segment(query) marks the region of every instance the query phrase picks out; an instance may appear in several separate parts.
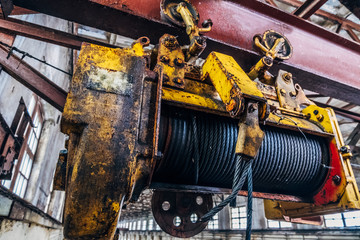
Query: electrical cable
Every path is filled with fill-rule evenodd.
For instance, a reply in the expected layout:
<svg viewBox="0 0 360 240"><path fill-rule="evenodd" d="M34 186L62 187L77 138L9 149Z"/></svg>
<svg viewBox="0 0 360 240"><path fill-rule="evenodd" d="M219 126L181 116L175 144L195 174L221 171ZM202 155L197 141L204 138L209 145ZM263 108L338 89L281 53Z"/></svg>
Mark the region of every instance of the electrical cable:
<svg viewBox="0 0 360 240"><path fill-rule="evenodd" d="M9 54L8 54L7 58L9 58L13 51L20 52L18 53L22 54L21 60L22 60L26 57L28 57L38 61L61 72L70 76L72 76L72 74L67 72L66 71L59 68L53 65L48 63L44 60L42 60L24 51L0 41L0 44L6 47L10 48Z"/></svg>
<svg viewBox="0 0 360 240"><path fill-rule="evenodd" d="M247 212L247 219L246 236L246 240L250 240L251 239L252 223L253 203L252 201L253 197L253 194L252 196L253 190L252 171L252 164L250 161L250 165L248 170L247 179L247 187L248 193Z"/></svg>

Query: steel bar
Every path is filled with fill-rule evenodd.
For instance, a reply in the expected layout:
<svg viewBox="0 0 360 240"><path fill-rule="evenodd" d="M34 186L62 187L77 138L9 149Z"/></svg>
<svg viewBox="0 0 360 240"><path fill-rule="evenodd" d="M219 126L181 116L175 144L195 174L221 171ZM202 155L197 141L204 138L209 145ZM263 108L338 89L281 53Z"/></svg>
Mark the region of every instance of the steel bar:
<svg viewBox="0 0 360 240"><path fill-rule="evenodd" d="M340 108L330 105L319 102L312 100L315 104L319 106L324 108L328 107L333 108L336 114L352 119L352 120L360 122L360 114Z"/></svg>
<svg viewBox="0 0 360 240"><path fill-rule="evenodd" d="M277 64L273 69L274 73L280 68L292 72L299 82L304 88L313 89L321 94L338 98L356 104L360 104L360 81L358 81L360 60L360 45L354 42L299 18L263 3L257 1L237 0L225 1L211 0L207 1L193 0L192 2L198 9L203 19L211 17L214 23L213 29L208 35L208 46L204 54L208 54L211 51L218 51L234 56L241 66L248 70L260 58L252 49L252 39L255 34L262 33L269 29L279 31L289 38L294 48L294 53L292 58L286 62ZM144 2L137 0L132 1L98 0L65 0L61 1L39 0L14 0L15 5L51 15L132 38L137 38L145 35L149 37L152 43L156 43L162 34L167 33L176 35L181 43L186 43L188 38L183 30L161 22L160 15L159 0L151 0Z"/></svg>
<svg viewBox="0 0 360 240"><path fill-rule="evenodd" d="M10 15L14 8L13 1L11 0L0 0L0 1L2 12L3 17L6 18L7 18L9 14Z"/></svg>
<svg viewBox="0 0 360 240"><path fill-rule="evenodd" d="M83 37L50 28L12 18L8 18L5 20L0 18L0 30L5 31L9 33L23 36L43 41L74 49L80 50L82 42L87 42L99 45L110 47L116 47L107 43Z"/></svg>
<svg viewBox="0 0 360 240"><path fill-rule="evenodd" d="M360 1L358 0L340 0L341 3L353 13L353 14L359 18L360 18Z"/></svg>
<svg viewBox="0 0 360 240"><path fill-rule="evenodd" d="M0 64L7 73L27 87L39 96L59 110L62 111L66 100L67 92L58 86L48 79L46 77L13 54L9 56L9 50L1 46L0 47Z"/></svg>
<svg viewBox="0 0 360 240"><path fill-rule="evenodd" d="M348 145L355 146L360 139L360 123L358 123L356 127L353 130L348 137L346 141Z"/></svg>
<svg viewBox="0 0 360 240"><path fill-rule="evenodd" d="M326 0L306 0L300 7L293 12L293 14L302 18L307 19L317 11L323 5L328 1Z"/></svg>
<svg viewBox="0 0 360 240"><path fill-rule="evenodd" d="M335 22L340 23L338 24L342 27L340 29L345 27L349 27L358 31L360 31L360 25L352 21L336 15L334 14L332 14L323 10L319 9L314 14L322 17ZM298 0L277 0L280 2L297 8L301 6L304 3ZM273 1L271 0L265 0L265 1L273 6L277 7L277 5L274 5ZM337 32L339 31L338 29Z"/></svg>

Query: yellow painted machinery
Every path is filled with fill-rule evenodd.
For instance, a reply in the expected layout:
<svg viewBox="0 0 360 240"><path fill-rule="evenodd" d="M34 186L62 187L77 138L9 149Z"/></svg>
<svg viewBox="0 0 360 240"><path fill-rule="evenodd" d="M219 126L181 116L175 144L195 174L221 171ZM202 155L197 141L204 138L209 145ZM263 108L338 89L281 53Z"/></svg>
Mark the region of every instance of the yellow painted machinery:
<svg viewBox="0 0 360 240"><path fill-rule="evenodd" d="M285 36L271 30L254 37L254 46L264 55L247 74L231 56L216 52L210 53L204 61L197 57L207 45L201 34L211 30L211 21L204 22L203 28L197 28L198 14L188 1L171 2L162 1L163 15L172 22L185 25L190 39L189 46L181 46L176 37L164 33L154 49L146 50L150 42L147 37L141 37L128 49L110 48L84 43L79 55L62 119L62 131L69 135L68 156L61 160L67 165L61 186L65 187L66 197L64 220L66 237L70 239L112 239L119 215L123 205L136 200L145 188L155 189L152 201L153 214L160 227L169 234L179 237L191 237L206 228L207 221L200 221L213 207L211 194L220 192L247 195L247 184L240 180L246 169L252 169L253 196L265 199L266 216L270 219L291 221L303 217L308 217L360 208L359 192L350 164L351 152L343 141L333 109L318 107L306 97L300 85L294 82L291 73L281 70L274 76L268 72L274 61L286 60L291 56L292 48ZM197 220L190 218L195 215Z"/></svg>

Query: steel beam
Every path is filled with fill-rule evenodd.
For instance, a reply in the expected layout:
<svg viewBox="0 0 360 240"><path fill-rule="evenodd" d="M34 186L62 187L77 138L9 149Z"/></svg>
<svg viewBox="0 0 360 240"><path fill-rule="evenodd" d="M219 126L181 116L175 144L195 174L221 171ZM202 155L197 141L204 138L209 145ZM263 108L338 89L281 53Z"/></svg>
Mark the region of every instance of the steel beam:
<svg viewBox="0 0 360 240"><path fill-rule="evenodd" d="M279 68L292 72L297 81L305 88L315 91L326 96L330 96L360 105L360 82L358 78L360 74L360 45L304 20L263 3L257 1L239 0L224 1L212 0L205 1L197 0L190 1L197 7L203 19L211 18L214 23L213 29L208 35L208 46L204 54L207 54L211 51L218 51L234 56L241 66L247 70L260 58L252 47L252 39L254 35L272 29L280 32L289 38L294 48L293 58L285 62L277 64L272 70L276 74ZM156 43L162 34L167 33L176 35L181 43L186 43L187 39L184 30L169 25L160 21L160 0L150 0L146 1L138 0L131 1L119 0L65 0L61 1L45 0L14 0L15 5L51 15L125 36L135 38L146 35L150 38L152 43Z"/></svg>
<svg viewBox="0 0 360 240"><path fill-rule="evenodd" d="M47 42L74 49L80 50L82 42L87 42L99 45L110 47L115 47L115 46L99 41L75 35L61 31L27 22L16 19L10 18L5 19L0 19L0 30L13 34L27 37Z"/></svg>
<svg viewBox="0 0 360 240"><path fill-rule="evenodd" d="M353 13L353 14L359 18L360 18L360 1L358 0L340 0L341 3Z"/></svg>
<svg viewBox="0 0 360 240"><path fill-rule="evenodd" d="M14 78L34 92L36 94L52 105L60 111L62 111L66 100L67 92L55 84L29 65L13 54L9 55L9 50L0 45L0 64L5 71Z"/></svg>
<svg viewBox="0 0 360 240"><path fill-rule="evenodd" d="M317 11L323 5L328 1L326 0L306 0L302 5L293 12L293 14L302 18L307 19Z"/></svg>

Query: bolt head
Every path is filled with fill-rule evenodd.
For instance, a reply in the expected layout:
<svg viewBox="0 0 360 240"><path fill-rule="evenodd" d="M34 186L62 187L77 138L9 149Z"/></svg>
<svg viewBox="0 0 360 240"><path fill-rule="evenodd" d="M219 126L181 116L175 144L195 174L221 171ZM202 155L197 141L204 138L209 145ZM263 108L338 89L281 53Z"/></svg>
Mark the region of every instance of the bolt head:
<svg viewBox="0 0 360 240"><path fill-rule="evenodd" d="M168 57L164 55L163 55L161 56L160 57L160 61L164 63L168 63L169 61L169 57Z"/></svg>
<svg viewBox="0 0 360 240"><path fill-rule="evenodd" d="M340 152L343 153L348 153L349 151L349 150L348 146L343 146L340 148Z"/></svg>
<svg viewBox="0 0 360 240"><path fill-rule="evenodd" d="M290 94L291 97L295 97L296 95L296 91L291 91Z"/></svg>
<svg viewBox="0 0 360 240"><path fill-rule="evenodd" d="M290 82L292 78L292 74L290 73L284 73L282 76L283 80L287 83L289 83Z"/></svg>
<svg viewBox="0 0 360 240"><path fill-rule="evenodd" d="M286 94L286 90L284 89L280 89L280 92L282 96L285 96Z"/></svg>
<svg viewBox="0 0 360 240"><path fill-rule="evenodd" d="M184 60L180 58L177 58L174 60L174 64L179 67L181 68L184 67Z"/></svg>
<svg viewBox="0 0 360 240"><path fill-rule="evenodd" d="M334 175L332 179L335 184L338 185L341 183L341 177L339 175L335 175L335 177Z"/></svg>
<svg viewBox="0 0 360 240"><path fill-rule="evenodd" d="M314 115L316 115L320 112L317 110L315 110L313 111Z"/></svg>

